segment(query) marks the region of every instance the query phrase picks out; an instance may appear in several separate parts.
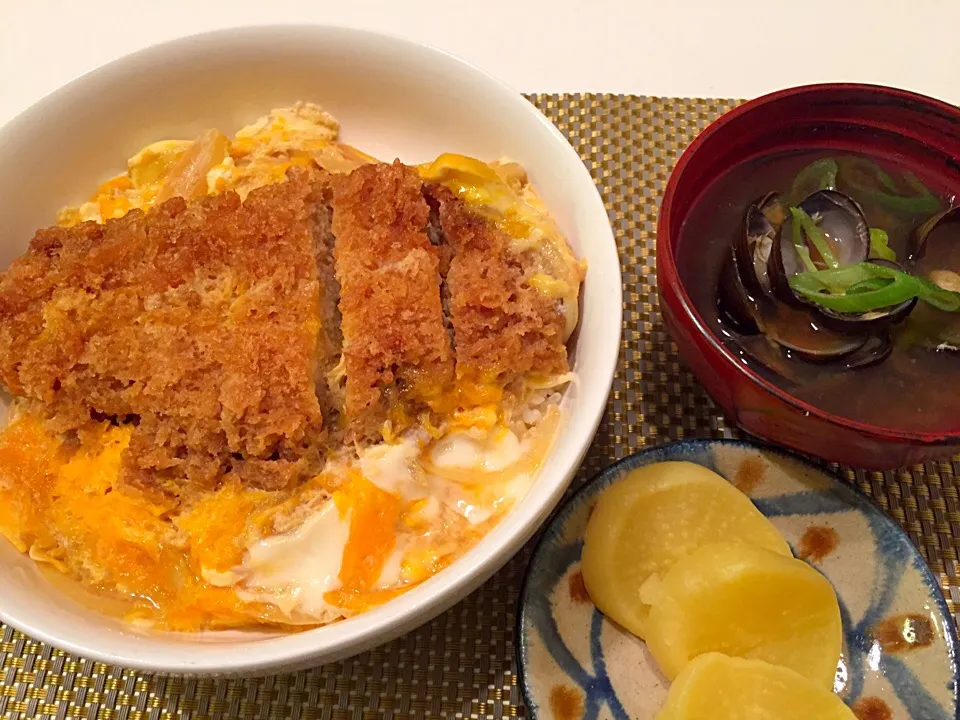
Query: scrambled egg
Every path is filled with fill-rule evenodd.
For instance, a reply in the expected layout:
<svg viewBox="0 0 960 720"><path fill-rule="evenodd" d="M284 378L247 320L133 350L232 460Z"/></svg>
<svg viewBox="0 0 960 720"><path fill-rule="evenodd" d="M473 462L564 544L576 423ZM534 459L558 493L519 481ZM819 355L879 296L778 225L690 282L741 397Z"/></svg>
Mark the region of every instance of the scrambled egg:
<svg viewBox="0 0 960 720"><path fill-rule="evenodd" d="M188 508L174 508L159 499L118 483L121 455L130 441L130 428L105 423L72 451L36 417L23 413L0 432L0 533L29 556L110 595L129 599L128 618L174 630L238 627L255 624L299 627L323 624L385 602L443 569L480 539L527 490L554 437L560 415L555 387L573 379L569 375L529 379L524 397L504 398L502 387L461 384L456 403L470 410L451 411L443 428L415 418L393 418L384 429L385 442L331 459L322 473L302 487L286 492L251 489L232 479ZM165 140L148 145L128 160L127 171L102 183L86 203L61 210L57 220L64 225L116 218L135 208L145 209L176 195L191 197L233 189L243 196L258 186L282 181L290 166L315 162L332 172L345 172L375 159L338 141L338 122L314 104L301 103L271 112L229 138L213 129L192 140ZM491 164L449 153L420 168L424 180L443 183L514 237L514 249L536 268L530 284L562 305L569 334L577 322L577 293L584 272L517 165L504 162ZM337 368L330 382L339 382L343 369Z"/></svg>
<svg viewBox="0 0 960 720"><path fill-rule="evenodd" d="M102 183L88 201L78 206L64 208L58 215L58 223L67 226L84 221L100 222L121 216L135 208L145 209L176 195L190 198L204 194L235 190L243 197L257 187L282 181L291 166L315 162L331 172L346 172L366 163L375 162L374 158L338 141L339 125L333 117L314 104L299 102L288 108L274 109L270 114L239 130L231 141L218 130L208 130L193 140L165 140L150 144L128 160L126 172Z"/></svg>
<svg viewBox="0 0 960 720"><path fill-rule="evenodd" d="M323 624L379 605L437 573L479 540L526 490L548 451L559 419L559 407L547 402L542 419L521 438L500 422L487 432L457 430L436 441L420 433L364 449L356 459L330 463L323 473L297 490L286 492L251 489L232 479L182 512L119 482L120 458L130 439L130 429L105 424L72 455L38 417L22 414L0 433L0 533L33 558L110 595L129 599L128 618L174 630L238 627L254 624L300 627Z"/></svg>

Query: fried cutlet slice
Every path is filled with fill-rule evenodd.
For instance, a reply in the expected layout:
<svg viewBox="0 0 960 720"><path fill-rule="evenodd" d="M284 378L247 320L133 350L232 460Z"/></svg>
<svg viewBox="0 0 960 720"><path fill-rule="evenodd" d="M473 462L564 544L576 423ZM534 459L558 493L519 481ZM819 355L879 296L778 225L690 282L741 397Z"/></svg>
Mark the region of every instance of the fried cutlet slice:
<svg viewBox="0 0 960 720"><path fill-rule="evenodd" d="M568 372L569 366L563 336L565 320L557 303L530 286L529 277L533 272L533 263L524 263L524 256L511 251L509 237L492 222L478 214L446 187L438 184L431 184L424 189L440 228L431 236L449 248L444 253L450 257L444 280L445 303L453 331L456 359L456 377L473 382L507 384L531 372L550 374Z"/></svg>
<svg viewBox="0 0 960 720"><path fill-rule="evenodd" d="M422 183L416 171L397 162L392 165L377 164L360 167L347 176L336 176L333 197L333 221L335 270L339 283L346 384L345 409L347 425L355 438L376 437L386 420L414 416L420 408L446 393L452 380L453 366L450 338L445 326L440 298L439 254L426 235L429 209L422 195Z"/></svg>
<svg viewBox="0 0 960 720"><path fill-rule="evenodd" d="M159 488L177 494L214 486L225 472L235 472L250 483L270 487L288 484L309 470L322 429L322 415L314 384L320 327L318 267L315 252L317 174L304 173L289 181L252 191L244 203L232 192L188 202L176 197L145 214L138 210L100 226L93 223L38 231L27 252L0 276L0 378L12 394L43 402L59 430L82 430L92 419L110 418L137 424L124 459L122 478L145 488Z"/></svg>

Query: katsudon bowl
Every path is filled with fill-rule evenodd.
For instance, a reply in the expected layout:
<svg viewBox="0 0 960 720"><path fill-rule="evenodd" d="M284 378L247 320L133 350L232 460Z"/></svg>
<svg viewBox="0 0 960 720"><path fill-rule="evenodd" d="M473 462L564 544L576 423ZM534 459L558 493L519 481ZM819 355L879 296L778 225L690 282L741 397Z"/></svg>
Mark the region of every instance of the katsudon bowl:
<svg viewBox="0 0 960 720"><path fill-rule="evenodd" d="M449 151L486 159L507 157L521 164L572 247L588 266L580 297L580 322L569 343L570 361L579 381L568 386L562 399L563 421L552 449L529 490L496 527L455 563L403 595L360 615L311 630L286 634L256 631L173 633L139 628L102 610L101 605L45 571L7 542L0 540L0 620L33 637L86 658L152 672L193 675L248 675L288 671L329 662L380 644L431 619L478 587L527 541L549 514L574 475L597 429L610 388L620 345L621 285L618 255L604 205L585 166L557 129L520 95L479 70L440 51L395 38L340 28L294 26L238 29L185 38L125 57L79 78L32 106L0 130L0 266L5 267L24 251L35 229L53 224L58 209L83 199L98 183L116 173L118 161L159 138L191 137L208 127L238 128L269 109L301 100L319 103L339 120L344 141L382 159L417 164Z"/></svg>

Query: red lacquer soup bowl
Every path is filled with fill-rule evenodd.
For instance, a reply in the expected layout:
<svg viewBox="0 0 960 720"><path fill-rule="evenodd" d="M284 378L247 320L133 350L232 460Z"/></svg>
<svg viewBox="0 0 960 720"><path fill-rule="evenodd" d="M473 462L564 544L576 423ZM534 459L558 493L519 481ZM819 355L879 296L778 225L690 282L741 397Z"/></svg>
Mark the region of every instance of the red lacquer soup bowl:
<svg viewBox="0 0 960 720"><path fill-rule="evenodd" d="M683 224L711 184L742 163L783 151L822 150L862 153L891 159L923 176L934 176L947 188L960 188L960 110L934 99L896 89L868 85L828 84L787 89L743 104L714 122L685 150L668 182L660 211L657 238L657 274L663 317L685 361L728 416L745 431L776 443L832 461L875 469L893 468L948 456L960 449L960 417L947 419L944 427L922 432L895 427L866 424L830 413L798 399L752 369L721 342L695 307L678 271L682 253L699 253L698 240L680 239ZM926 381L942 384L944 392L960 392L960 378L930 378Z"/></svg>

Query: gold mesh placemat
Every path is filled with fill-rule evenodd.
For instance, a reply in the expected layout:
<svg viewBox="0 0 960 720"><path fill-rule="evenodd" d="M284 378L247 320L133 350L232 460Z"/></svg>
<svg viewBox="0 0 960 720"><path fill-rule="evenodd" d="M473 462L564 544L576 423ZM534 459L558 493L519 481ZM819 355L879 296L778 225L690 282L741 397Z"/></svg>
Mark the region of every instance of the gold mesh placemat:
<svg viewBox="0 0 960 720"><path fill-rule="evenodd" d="M390 720L396 718L499 718L525 715L517 683L514 641L515 602L529 555L527 548L479 590L433 622L389 644L347 660L293 675L229 680L155 678L66 655L0 624L0 718L85 718L91 720L183 720L255 718ZM620 363L604 420L575 485L618 458L646 444L691 437L730 437L736 435L679 359L660 317L656 298L654 242L658 202L676 158L702 128L737 103L725 100L673 99L578 94L530 96L530 100L560 128L580 154L600 188L618 241L624 281L624 327ZM870 495L904 526L940 578L953 613L960 604L960 580L957 573L960 524L956 476L960 471L958 460L884 473L842 470L844 476Z"/></svg>

